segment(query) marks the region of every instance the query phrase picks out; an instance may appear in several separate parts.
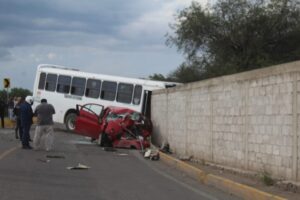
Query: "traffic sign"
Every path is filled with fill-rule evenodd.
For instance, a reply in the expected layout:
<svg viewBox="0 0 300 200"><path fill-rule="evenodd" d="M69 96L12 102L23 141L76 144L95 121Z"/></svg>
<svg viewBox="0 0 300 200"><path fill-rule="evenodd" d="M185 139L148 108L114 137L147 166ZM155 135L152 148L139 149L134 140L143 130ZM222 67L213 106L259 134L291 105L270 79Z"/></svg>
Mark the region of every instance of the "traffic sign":
<svg viewBox="0 0 300 200"><path fill-rule="evenodd" d="M8 78L4 78L3 81L4 88L10 88L10 79Z"/></svg>

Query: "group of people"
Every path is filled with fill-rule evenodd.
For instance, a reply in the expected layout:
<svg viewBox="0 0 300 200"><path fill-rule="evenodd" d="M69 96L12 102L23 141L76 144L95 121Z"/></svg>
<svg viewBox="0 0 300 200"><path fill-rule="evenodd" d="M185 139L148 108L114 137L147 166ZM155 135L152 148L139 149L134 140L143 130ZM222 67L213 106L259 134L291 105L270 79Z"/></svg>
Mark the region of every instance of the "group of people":
<svg viewBox="0 0 300 200"><path fill-rule="evenodd" d="M13 106L10 111L9 103L7 104L0 100L0 111L2 127L4 128L4 115L5 107L8 106L8 114L9 118L14 119L16 122L15 131L15 135L16 139L20 139L22 143L22 148L25 149L36 149L34 150L44 149L47 151L51 150L53 143L53 121L52 117L55 112L54 107L50 104L48 104L46 99L41 99L41 103L35 108L34 112L32 108L33 102L33 97L28 95L25 99L20 97L13 102ZM31 140L30 135L30 130L33 123L33 118L35 115L37 118L37 123L34 136L33 143L33 148L30 144Z"/></svg>
<svg viewBox="0 0 300 200"><path fill-rule="evenodd" d="M0 109L1 127L4 128L5 128L4 118L7 110L7 114L9 119L12 120L16 120L16 116L14 112L16 105L20 104L20 103L22 99L21 97L12 97L8 100L7 104L5 100L0 99Z"/></svg>

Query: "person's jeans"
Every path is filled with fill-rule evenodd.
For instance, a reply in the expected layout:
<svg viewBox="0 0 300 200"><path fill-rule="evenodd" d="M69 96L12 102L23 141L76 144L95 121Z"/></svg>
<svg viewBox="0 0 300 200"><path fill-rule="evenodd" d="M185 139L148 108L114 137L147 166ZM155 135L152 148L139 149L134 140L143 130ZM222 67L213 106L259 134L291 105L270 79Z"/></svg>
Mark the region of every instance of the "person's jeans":
<svg viewBox="0 0 300 200"><path fill-rule="evenodd" d="M30 125L23 125L22 128L22 145L25 146L31 146L29 145L30 131Z"/></svg>
<svg viewBox="0 0 300 200"><path fill-rule="evenodd" d="M10 108L8 110L8 116L10 120L13 120L13 110L14 109Z"/></svg>
<svg viewBox="0 0 300 200"><path fill-rule="evenodd" d="M51 125L40 125L36 126L34 139L33 140L33 144L35 149L44 149L47 151L51 150L53 145L53 131L54 133L53 126Z"/></svg>

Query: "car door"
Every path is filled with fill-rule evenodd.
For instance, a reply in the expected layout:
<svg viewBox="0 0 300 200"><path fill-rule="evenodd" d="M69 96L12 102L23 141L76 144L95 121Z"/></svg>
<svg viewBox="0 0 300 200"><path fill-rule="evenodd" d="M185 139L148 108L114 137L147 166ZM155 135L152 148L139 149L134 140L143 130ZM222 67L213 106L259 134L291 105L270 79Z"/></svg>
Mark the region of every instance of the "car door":
<svg viewBox="0 0 300 200"><path fill-rule="evenodd" d="M75 131L76 133L81 135L88 136L94 139L97 139L102 131L101 130L101 122L100 115L103 110L103 106L102 105L94 104L87 104L78 108L78 115L75 122Z"/></svg>

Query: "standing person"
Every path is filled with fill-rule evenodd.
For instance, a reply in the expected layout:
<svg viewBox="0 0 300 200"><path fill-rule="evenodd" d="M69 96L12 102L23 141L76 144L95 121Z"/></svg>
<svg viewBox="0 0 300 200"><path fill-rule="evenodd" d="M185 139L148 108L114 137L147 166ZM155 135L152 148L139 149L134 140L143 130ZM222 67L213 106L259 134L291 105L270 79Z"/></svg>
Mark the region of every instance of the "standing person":
<svg viewBox="0 0 300 200"><path fill-rule="evenodd" d="M28 96L24 99L26 100L21 104L20 109L20 119L22 131L21 142L22 140L22 148L25 149L32 149L32 148L29 143L30 137L30 128L32 124L33 111L32 110L31 106L33 103L33 98L32 96Z"/></svg>
<svg viewBox="0 0 300 200"><path fill-rule="evenodd" d="M41 104L37 106L34 113L37 115L37 125L35 130L35 134L33 143L35 149L41 149L42 147L42 139L45 139L45 150L47 151L51 150L53 143L53 119L52 117L55 112L53 105L49 104L48 104L46 99L41 99Z"/></svg>
<svg viewBox="0 0 300 200"><path fill-rule="evenodd" d="M11 97L8 102L8 116L10 120L13 120L13 116L14 102L14 98Z"/></svg>
<svg viewBox="0 0 300 200"><path fill-rule="evenodd" d="M14 103L14 106L16 106L20 97L14 97L14 101L13 99Z"/></svg>
<svg viewBox="0 0 300 200"><path fill-rule="evenodd" d="M13 112L14 116L16 121L15 134L16 139L20 138L21 141L22 135L21 121L20 116L20 107L24 100L22 97L18 97L16 100L16 102Z"/></svg>
<svg viewBox="0 0 300 200"><path fill-rule="evenodd" d="M6 106L5 102L1 99L0 100L0 115L2 128L5 128L4 123L4 118Z"/></svg>

